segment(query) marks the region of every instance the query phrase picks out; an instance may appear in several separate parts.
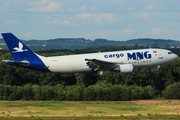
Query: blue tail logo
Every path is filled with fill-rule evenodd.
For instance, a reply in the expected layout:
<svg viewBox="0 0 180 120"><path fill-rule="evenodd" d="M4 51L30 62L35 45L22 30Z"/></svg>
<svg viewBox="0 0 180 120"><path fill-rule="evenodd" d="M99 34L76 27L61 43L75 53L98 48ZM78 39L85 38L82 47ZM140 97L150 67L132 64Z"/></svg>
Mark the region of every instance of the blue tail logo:
<svg viewBox="0 0 180 120"><path fill-rule="evenodd" d="M18 66L25 67L38 70L49 71L49 70L45 64L39 56L28 48L27 46L11 33L2 33L2 35L12 55L14 59L15 60L4 60L7 64L12 65Z"/></svg>
<svg viewBox="0 0 180 120"><path fill-rule="evenodd" d="M2 35L9 49L12 54L13 58L16 60L26 60L40 58L32 51L23 43L16 37L11 33L2 33Z"/></svg>
<svg viewBox="0 0 180 120"><path fill-rule="evenodd" d="M23 50L23 45L20 41L19 44L19 46L12 49L17 50L15 51L11 51L14 53L15 52L19 52L28 51L28 49Z"/></svg>

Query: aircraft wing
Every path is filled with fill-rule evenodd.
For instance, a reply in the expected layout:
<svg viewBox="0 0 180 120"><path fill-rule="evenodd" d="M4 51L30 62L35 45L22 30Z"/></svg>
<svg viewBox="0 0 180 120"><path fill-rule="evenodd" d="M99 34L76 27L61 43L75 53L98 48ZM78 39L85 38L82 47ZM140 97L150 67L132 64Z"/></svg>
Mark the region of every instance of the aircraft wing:
<svg viewBox="0 0 180 120"><path fill-rule="evenodd" d="M103 70L110 70L114 68L118 67L117 63L105 61L96 59L86 59L84 60L89 62L85 63L91 68L94 70L92 71Z"/></svg>

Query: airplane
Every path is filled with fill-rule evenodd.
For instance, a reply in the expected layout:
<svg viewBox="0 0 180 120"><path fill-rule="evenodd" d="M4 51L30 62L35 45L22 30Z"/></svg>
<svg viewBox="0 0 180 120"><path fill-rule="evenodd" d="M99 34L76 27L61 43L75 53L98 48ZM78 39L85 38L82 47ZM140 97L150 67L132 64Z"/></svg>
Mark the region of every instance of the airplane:
<svg viewBox="0 0 180 120"><path fill-rule="evenodd" d="M100 78L104 80L105 79L107 79L103 76L103 71L117 71L121 73L129 73L133 72L134 68L136 67L140 67L159 66L156 68L159 68L161 64L164 64L172 61L176 59L178 56L170 51L165 49L159 49L155 48L131 50L119 51L106 52L92 53L85 54L71 55L59 56L47 57L41 56L37 54L32 51L23 43L15 36L11 33L2 33L2 35L14 59L15 60L4 60L7 64L12 65L19 66L23 67L37 70L44 71L59 73L74 73L91 72L95 72L100 71Z"/></svg>

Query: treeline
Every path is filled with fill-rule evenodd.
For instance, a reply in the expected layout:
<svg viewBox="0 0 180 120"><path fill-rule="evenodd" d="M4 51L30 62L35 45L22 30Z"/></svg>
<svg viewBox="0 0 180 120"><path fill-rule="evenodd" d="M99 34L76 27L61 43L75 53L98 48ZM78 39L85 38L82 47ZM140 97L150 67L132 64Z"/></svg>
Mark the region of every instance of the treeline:
<svg viewBox="0 0 180 120"><path fill-rule="evenodd" d="M52 56L58 54L56 53L61 53L61 55L72 54L76 54L91 53L103 52L114 51L124 50L139 49L147 49L151 47L147 47L141 46L137 47L129 46L130 47L126 46L107 46L109 47L105 47L91 48L77 49L73 50L67 49L52 49L42 50L38 50L34 49L35 52L39 54L44 54L48 56ZM170 50L175 53L179 56L180 56L180 49L178 48L167 48ZM7 50L0 50L0 54L9 53L9 52L8 48Z"/></svg>
<svg viewBox="0 0 180 120"><path fill-rule="evenodd" d="M90 101L94 100L101 101L113 101L128 100L149 99L153 99L154 97L154 89L150 86L143 87L135 85L131 86L121 85L116 85L100 83L95 84L97 85L91 85L87 87L85 87L77 85L69 86L65 86L61 84L58 84L54 86L45 85L45 86L27 84L23 86L22 86L0 85L0 100L58 100L77 101Z"/></svg>
<svg viewBox="0 0 180 120"><path fill-rule="evenodd" d="M35 50L52 49L68 49L66 48L73 50L78 49L91 48L95 48L111 46L128 46L139 47L137 46L155 47L160 46L158 47L170 48L170 46L175 46L179 45L179 41L170 40L156 39L143 38L141 39L135 39L124 41L118 41L103 39L95 39L94 41L90 40L87 40L83 38L56 38L58 39L44 40L22 40L23 43L28 44L30 48ZM0 43L1 43L0 47L5 48L3 47L7 47L4 44L4 40L2 39L0 39Z"/></svg>
<svg viewBox="0 0 180 120"><path fill-rule="evenodd" d="M155 99L155 89L151 86L150 85L145 87L134 85L130 86L122 85L114 85L110 83L109 84L105 84L101 82L98 82L97 84L86 87L78 85L69 86L65 86L61 84L58 84L54 86L45 85L45 86L27 84L22 86L1 85L0 86L0 100L50 100L69 101L120 101L132 100L151 99ZM180 99L180 92L179 88L180 88L180 82L169 85L163 92L162 90L162 96L163 98L172 99Z"/></svg>
<svg viewBox="0 0 180 120"><path fill-rule="evenodd" d="M124 46L110 46L106 47L103 47L93 48L77 49L73 50L67 49L62 49L64 50L56 49L46 50L34 51L40 54L45 54L43 53L47 54L46 53L53 55L51 54L58 53L69 53L67 54L71 53L76 54L91 53L105 52L112 51L126 50L139 49L148 49L151 47L147 47L141 46L137 47L129 46L130 47ZM167 48L170 50L174 53L176 53L179 57L180 55L180 49L178 48Z"/></svg>
<svg viewBox="0 0 180 120"><path fill-rule="evenodd" d="M103 75L107 78L103 81L101 80L97 81L93 76L94 73L86 73L66 74L52 73L48 72L44 72L13 66L8 65L2 61L0 63L0 99L3 100L66 100L128 100L147 99L162 98L160 97L171 99L180 99L180 82L180 60L179 58L172 62L162 65L159 70L159 74L156 74L157 66L153 67L135 68L133 73L125 74L120 74L119 72L115 72L105 71ZM47 51L43 53L39 52L39 54L46 56L54 56L59 55L74 54L74 51L54 52L49 52ZM6 60L13 59L10 53L3 52L5 53L0 53L0 60ZM104 49L111 51L121 49L117 47L109 47ZM97 51L100 49L104 50L102 47L97 49L92 49L88 52ZM85 51L79 51L79 53L83 53ZM179 51L178 48L174 50Z"/></svg>

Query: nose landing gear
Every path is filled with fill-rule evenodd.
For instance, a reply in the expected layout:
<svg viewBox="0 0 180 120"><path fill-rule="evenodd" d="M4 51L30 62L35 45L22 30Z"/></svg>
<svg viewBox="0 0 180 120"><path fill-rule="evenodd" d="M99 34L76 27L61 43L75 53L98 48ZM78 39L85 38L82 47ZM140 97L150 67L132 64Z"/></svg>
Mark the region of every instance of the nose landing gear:
<svg viewBox="0 0 180 120"><path fill-rule="evenodd" d="M157 66L157 70L156 73L159 74L159 70L160 66L160 65Z"/></svg>

